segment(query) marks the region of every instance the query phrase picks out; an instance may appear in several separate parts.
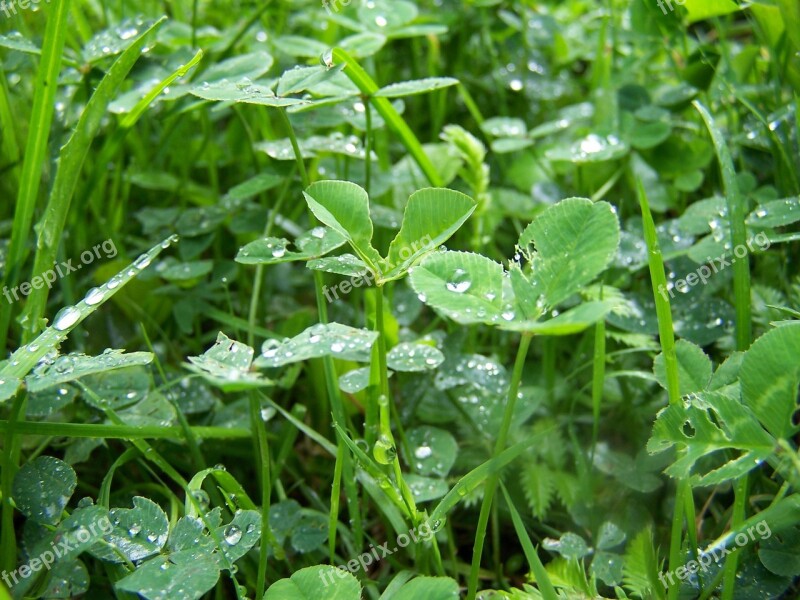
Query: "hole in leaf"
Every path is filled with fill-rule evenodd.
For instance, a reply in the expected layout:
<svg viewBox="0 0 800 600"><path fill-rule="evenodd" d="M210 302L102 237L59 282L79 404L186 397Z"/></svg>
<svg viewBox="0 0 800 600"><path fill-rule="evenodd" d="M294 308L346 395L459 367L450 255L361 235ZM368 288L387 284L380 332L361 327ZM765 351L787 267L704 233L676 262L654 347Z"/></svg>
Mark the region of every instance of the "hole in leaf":
<svg viewBox="0 0 800 600"><path fill-rule="evenodd" d="M721 424L716 412L712 409L707 409L706 412L708 416L709 421L717 428L722 429Z"/></svg>
<svg viewBox="0 0 800 600"><path fill-rule="evenodd" d="M683 426L682 429L683 434L688 438L693 438L696 433L695 429L690 422L686 421Z"/></svg>

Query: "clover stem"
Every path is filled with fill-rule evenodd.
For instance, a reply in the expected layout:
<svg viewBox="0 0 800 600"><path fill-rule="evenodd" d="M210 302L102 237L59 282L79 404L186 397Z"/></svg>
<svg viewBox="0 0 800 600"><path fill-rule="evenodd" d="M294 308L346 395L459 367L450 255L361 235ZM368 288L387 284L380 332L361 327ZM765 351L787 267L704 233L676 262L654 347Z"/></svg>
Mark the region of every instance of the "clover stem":
<svg viewBox="0 0 800 600"><path fill-rule="evenodd" d="M358 492L355 479L355 468L350 453L346 452L337 438L337 452L331 494L331 507L329 515L329 552L331 563L334 561L339 508L341 478L344 482L350 521L352 525L355 545L360 548L363 544L363 531ZM347 427L347 416L339 389L337 375L332 357L326 355L322 360L327 393L329 399L334 421L341 427ZM286 128L295 156L296 162L304 189L310 187L310 180L294 129L285 109L279 107L278 112ZM329 323L326 299L323 292L323 280L321 272L314 271L315 294L320 324ZM316 223L316 219L309 208L309 218L311 226ZM341 469L337 466L341 462Z"/></svg>
<svg viewBox="0 0 800 600"><path fill-rule="evenodd" d="M397 446L391 428L391 400L388 379L388 372L384 317L383 310L383 286L376 286L375 291L375 329L378 333L377 344L377 356L379 376L378 408L379 412L379 428L380 440L388 444L393 450L391 461L396 480L413 526L417 525L418 514L412 492L403 477L399 457L396 450Z"/></svg>

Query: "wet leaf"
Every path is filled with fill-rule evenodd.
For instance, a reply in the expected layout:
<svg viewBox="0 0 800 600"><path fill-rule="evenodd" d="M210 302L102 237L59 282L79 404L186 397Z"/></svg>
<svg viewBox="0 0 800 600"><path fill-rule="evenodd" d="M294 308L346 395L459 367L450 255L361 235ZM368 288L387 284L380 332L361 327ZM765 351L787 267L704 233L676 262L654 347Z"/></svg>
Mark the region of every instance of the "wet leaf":
<svg viewBox="0 0 800 600"><path fill-rule="evenodd" d="M224 333L219 332L215 345L200 356L192 356L188 357L190 364L185 365L188 369L200 375L213 385L227 391L238 390L271 385L270 380L250 371L253 362L254 350L247 345L228 338Z"/></svg>
<svg viewBox="0 0 800 600"><path fill-rule="evenodd" d="M405 342L397 345L387 354L387 359L388 367L395 371L408 372L422 371L435 369L443 362L445 358L441 351L434 347L426 344Z"/></svg>
<svg viewBox="0 0 800 600"><path fill-rule="evenodd" d="M459 84L458 80L450 77L432 77L418 80L401 82L386 86L378 90L374 95L378 97L395 98L409 96L426 93Z"/></svg>
<svg viewBox="0 0 800 600"><path fill-rule="evenodd" d="M108 512L113 529L103 537L107 544L92 546L91 553L96 557L112 563L122 563L126 560L134 562L139 561L159 553L167 541L169 526L166 514L157 504L146 498L137 495L133 499L133 509L113 508Z"/></svg>
<svg viewBox="0 0 800 600"><path fill-rule="evenodd" d="M323 598L330 600L361 600L361 586L356 578L352 574L327 565L317 565L298 570L289 578L282 579L272 584L264 595L263 600L316 600Z"/></svg>
<svg viewBox="0 0 800 600"><path fill-rule="evenodd" d="M140 565L131 573L115 583L115 589L136 594L148 600L197 600L216 585L220 572L214 559L209 554L197 555L191 552L185 551L172 553L167 556L159 556Z"/></svg>
<svg viewBox="0 0 800 600"><path fill-rule="evenodd" d="M264 343L261 354L255 361L255 366L272 368L323 356L332 356L336 358L361 362L369 362L370 358L371 348L377 338L377 332L354 328L336 323L320 324L312 326L293 338L282 341L270 340Z"/></svg>
<svg viewBox="0 0 800 600"><path fill-rule="evenodd" d="M76 380L86 376L99 374L138 365L146 365L151 363L153 359L153 354L146 352L138 352L127 354L122 350L110 350L98 356L89 356L77 353L60 356L51 361L40 363L26 379L26 385L29 391L38 392Z"/></svg>
<svg viewBox="0 0 800 600"><path fill-rule="evenodd" d="M16 508L27 517L35 522L49 525L55 525L61 521L62 513L65 508L77 485L77 477L75 471L66 463L54 457L48 456L40 456L23 465L13 478L12 495Z"/></svg>
<svg viewBox="0 0 800 600"><path fill-rule="evenodd" d="M406 437L407 444L400 447L404 450L406 445L411 453L405 457L407 463L412 466L415 471L421 475L426 476L446 477L455 462L458 451L458 445L452 434L442 429L426 425L407 430Z"/></svg>

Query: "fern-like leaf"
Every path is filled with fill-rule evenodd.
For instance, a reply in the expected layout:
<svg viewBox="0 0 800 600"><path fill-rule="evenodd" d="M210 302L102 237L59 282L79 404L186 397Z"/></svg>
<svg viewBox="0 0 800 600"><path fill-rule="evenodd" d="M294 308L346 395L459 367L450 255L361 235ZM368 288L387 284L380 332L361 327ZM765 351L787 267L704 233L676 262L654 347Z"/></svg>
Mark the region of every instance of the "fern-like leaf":
<svg viewBox="0 0 800 600"><path fill-rule="evenodd" d="M523 472L521 480L525 497L531 512L538 520L543 520L552 502L556 488L556 477L552 471L546 466L539 464L529 464Z"/></svg>
<svg viewBox="0 0 800 600"><path fill-rule="evenodd" d="M648 528L639 532L626 549L623 568L623 584L633 597L643 600L649 600L653 598L660 600L665 599L665 589L658 579L658 564L653 541L652 529Z"/></svg>

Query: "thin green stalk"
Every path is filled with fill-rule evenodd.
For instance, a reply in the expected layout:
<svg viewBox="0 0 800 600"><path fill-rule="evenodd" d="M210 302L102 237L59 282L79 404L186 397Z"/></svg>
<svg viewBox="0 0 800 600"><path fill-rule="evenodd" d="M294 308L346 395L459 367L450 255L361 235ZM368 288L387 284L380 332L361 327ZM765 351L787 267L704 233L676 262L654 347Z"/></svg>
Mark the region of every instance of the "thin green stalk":
<svg viewBox="0 0 800 600"><path fill-rule="evenodd" d="M25 409L27 402L27 394L19 393L13 403L4 441L4 449L2 457L2 472L0 476L0 484L2 491L2 513L0 520L2 527L0 531L0 548L4 549L3 554L0 558L0 568L3 572L12 571L16 568L17 553L17 545L14 524L14 508L12 504L12 490L13 480L18 469L21 450L21 439L19 435L18 421L23 421Z"/></svg>
<svg viewBox="0 0 800 600"><path fill-rule="evenodd" d="M365 97L364 103L366 127L365 136L365 153L366 157L365 162L365 184L364 188L369 196L371 185L371 169L372 163L371 159L372 147L372 117L370 104Z"/></svg>
<svg viewBox="0 0 800 600"><path fill-rule="evenodd" d="M250 393L249 403L251 427L255 435L254 446L256 457L257 475L260 483L261 495L261 522L262 538L260 547L255 598L261 598L264 594L269 547L273 546L277 548L269 523L269 510L271 501L272 483L270 472L270 453L264 421L261 417L260 403L257 393Z"/></svg>
<svg viewBox="0 0 800 600"><path fill-rule="evenodd" d="M457 87L458 92L468 111L480 128L485 120L477 104L468 90L463 84L459 83ZM491 140L487 138L485 134L481 128L481 132L486 142L490 142Z"/></svg>
<svg viewBox="0 0 800 600"><path fill-rule="evenodd" d="M592 442L592 448L591 455L594 456L598 438L601 408L602 402L605 377L606 363L606 353L605 320L600 320L595 327L595 334L593 364L592 395L593 415ZM602 300L602 291L600 298Z"/></svg>
<svg viewBox="0 0 800 600"><path fill-rule="evenodd" d="M56 0L49 11L36 83L24 157L20 178L10 244L5 258L6 266L2 285L12 287L18 284L27 252L27 246L41 182L41 178L54 111L58 77L61 67L66 36L69 28L68 19L71 0ZM8 332L13 306L2 302L0 310L0 356L6 355ZM4 136L13 136L13 130L7 129Z"/></svg>
<svg viewBox="0 0 800 600"><path fill-rule="evenodd" d="M108 106L140 56L147 40L167 19L162 17L137 37L112 65L92 94L71 136L60 152L56 175L40 226L33 271L34 277L50 269L55 261L71 203L82 168L94 139L99 130ZM25 305L23 323L23 340L26 344L41 330L50 286L33 289Z"/></svg>
<svg viewBox="0 0 800 600"><path fill-rule="evenodd" d="M258 310L258 305L264 278L264 265L258 264L256 268L248 313L248 345L253 346ZM271 210L263 233L263 237L269 237L275 221L275 217L281 208L291 183L291 178L287 178L284 184L272 210Z"/></svg>
<svg viewBox="0 0 800 600"><path fill-rule="evenodd" d="M183 427L173 426L166 427L158 426L140 426L47 422L19 422L15 423L10 419L0 421L0 434L11 436L12 431L22 435L33 436L49 436L75 438L118 439L165 439L184 440L184 434ZM197 439L243 439L251 437L251 433L248 429L206 426L191 426L190 430Z"/></svg>
<svg viewBox="0 0 800 600"><path fill-rule="evenodd" d="M732 251L736 256L730 260L733 264L734 296L736 315L736 346L738 351L745 351L750 347L752 335L749 250L747 243L747 233L745 221L746 211L746 201L739 188L730 151L721 132L707 108L697 100L693 104L702 117L711 136L720 166L730 223ZM735 488L735 498L731 524L735 529L746 517L747 494L749 486L748 475L744 475L737 482ZM722 600L732 600L736 584L736 576L738 561L738 554L734 553L725 558ZM740 257L737 252L739 248L743 249L744 255Z"/></svg>
<svg viewBox="0 0 800 600"><path fill-rule="evenodd" d="M665 364L669 404L674 405L680 403L678 366L670 304L667 292L667 282L663 259L657 238L656 230L645 191L641 181L637 180L638 195L643 218L644 236L648 248L649 266L659 328L659 337ZM686 479L680 479L677 486L670 538L669 567L672 572L682 565L682 539L683 519L685 514L693 551L696 547L696 532L694 516L692 488ZM680 586L673 585L668 588L668 600L676 600Z"/></svg>
<svg viewBox="0 0 800 600"><path fill-rule="evenodd" d="M740 248L746 253L732 259L736 316L736 338L737 350L744 351L750 346L752 334L751 311L749 253L745 220L747 211L746 201L739 188L730 151L721 132L707 108L697 100L693 104L702 117L711 135L719 163L723 182L730 224L732 252Z"/></svg>
<svg viewBox="0 0 800 600"><path fill-rule="evenodd" d="M337 447L336 459L345 462L339 472L344 480L349 515L353 530L354 542L358 548L363 545L363 529L358 499L359 497L355 477L355 467L349 453L340 451ZM327 392L334 420L344 428L348 421L339 387L333 358L325 355L322 359ZM297 165L304 188L308 188L311 182L302 155L294 129L286 112L282 107L278 111L285 126L294 152ZM329 516L329 537L334 540L328 543L335 546L335 542L338 524L339 500L339 482L333 481L331 496L331 508ZM322 273L314 270L315 295L320 323L325 324L329 322L327 308L327 302L323 292L323 282ZM309 218L312 224L316 221L309 208ZM334 467L334 476L338 472ZM337 446L341 445L337 439Z"/></svg>
<svg viewBox="0 0 800 600"><path fill-rule="evenodd" d="M513 416L519 388L528 351L532 338L532 334L523 332L517 353L502 422L492 456L492 460L498 457L505 447ZM474 540L472 561L468 584L467 600L474 600L477 592L479 570L487 525L493 498L499 479L499 474L493 473L487 478L484 491L484 495Z"/></svg>
<svg viewBox="0 0 800 600"><path fill-rule="evenodd" d="M521 517L514 504L502 480L499 484L503 493L512 518L513 524L518 537L522 545L523 550L540 592L544 600L558 600L558 596L555 590L547 572L536 551L528 535Z"/></svg>
<svg viewBox="0 0 800 600"><path fill-rule="evenodd" d="M379 286L375 288L375 327L378 334L377 343L377 356L380 384L378 404L379 412L379 428L380 434L379 443L383 443L394 449L391 461L396 480L413 526L418 524L418 513L412 493L402 474L400 462L391 428L391 410L390 405L391 401L388 380L388 372L386 338L383 309L383 287Z"/></svg>
<svg viewBox="0 0 800 600"><path fill-rule="evenodd" d="M333 63L345 63L344 73L359 89L364 96L368 98L389 127L397 134L409 153L421 169L433 187L443 187L443 182L441 176L424 151L417 138L387 98L373 96L380 88L354 58L340 48L334 48L332 52Z"/></svg>
<svg viewBox="0 0 800 600"><path fill-rule="evenodd" d="M206 467L205 459L200 448L196 437L192 431L185 414L180 408L177 401L172 398L168 401L174 406L176 415L190 454L195 470L200 471ZM140 322L140 328L142 336L148 349L154 355L154 362L162 381L162 385L170 385L165 371L148 335L144 325Z"/></svg>

